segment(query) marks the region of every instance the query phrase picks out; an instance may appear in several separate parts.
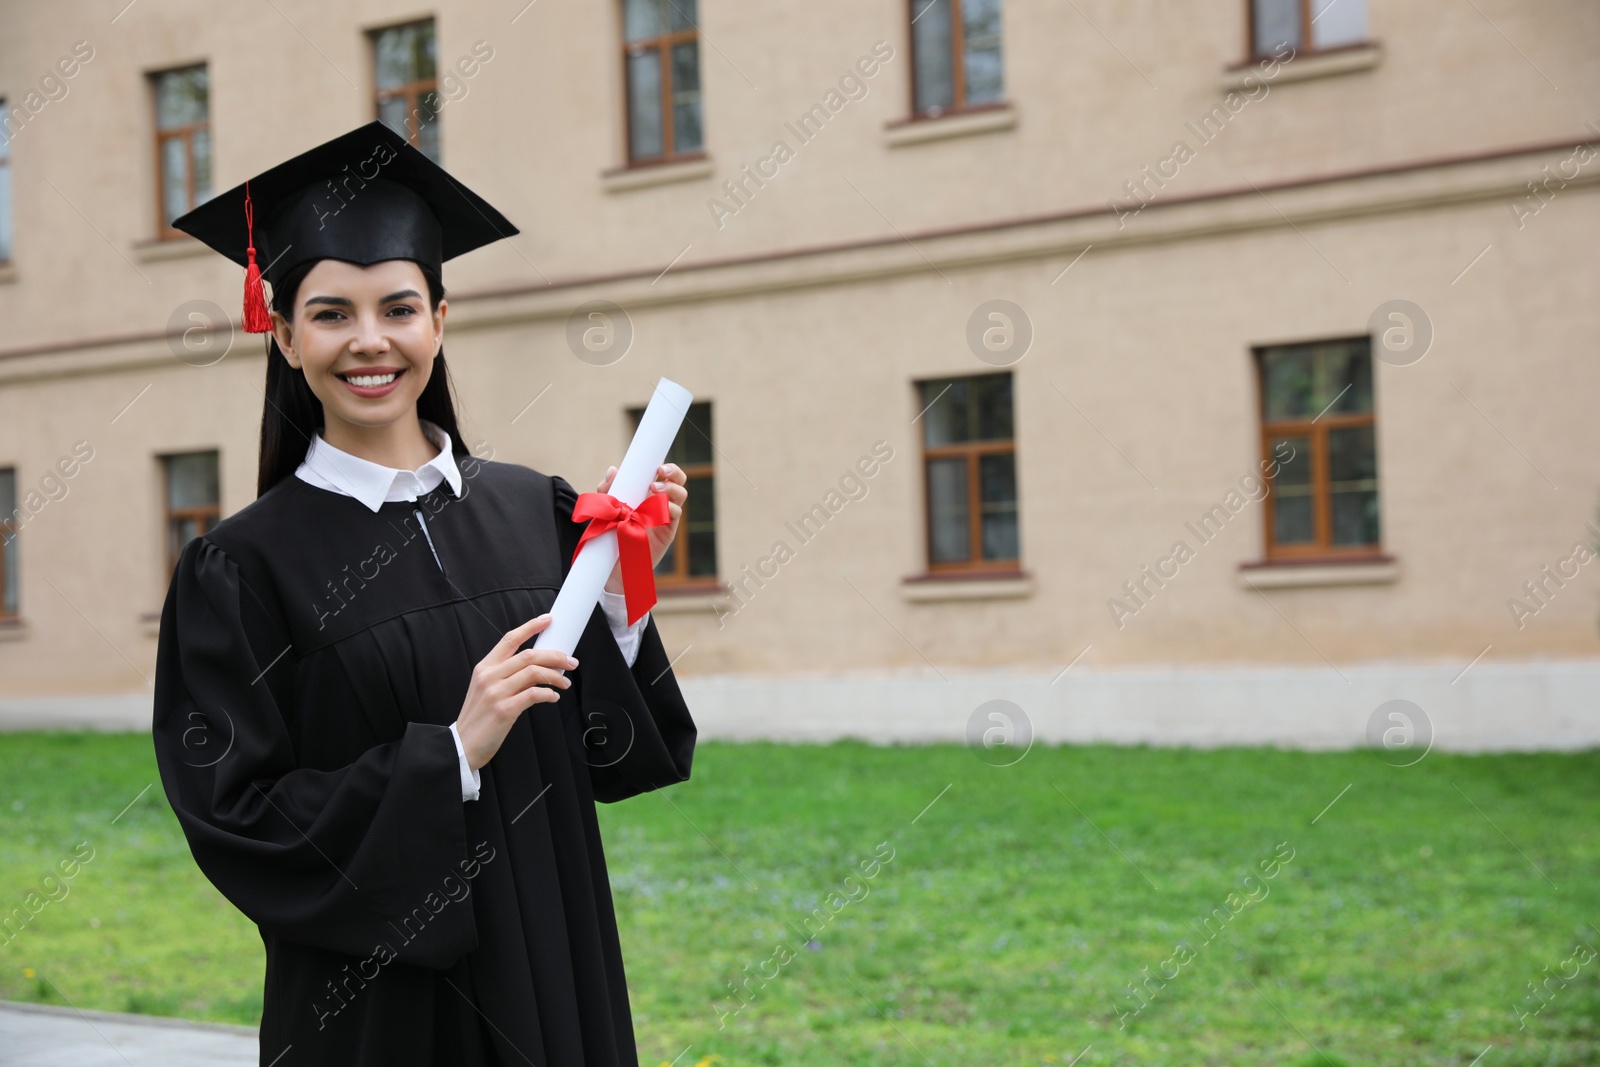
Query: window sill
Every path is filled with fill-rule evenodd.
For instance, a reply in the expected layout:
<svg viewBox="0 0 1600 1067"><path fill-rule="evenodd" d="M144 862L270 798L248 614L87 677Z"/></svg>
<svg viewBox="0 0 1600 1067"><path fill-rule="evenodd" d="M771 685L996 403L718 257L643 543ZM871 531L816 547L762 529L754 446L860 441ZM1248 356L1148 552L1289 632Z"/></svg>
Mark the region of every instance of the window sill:
<svg viewBox="0 0 1600 1067"><path fill-rule="evenodd" d="M1393 556L1380 555L1347 561L1317 561L1295 562L1268 561L1241 564L1238 573L1239 584L1246 588L1282 588L1390 584L1396 582L1400 575L1399 561Z"/></svg>
<svg viewBox="0 0 1600 1067"><path fill-rule="evenodd" d="M949 112L936 118L924 118L903 120L886 125L884 136L890 148L1014 128L1018 120L1017 111L1010 103L978 110Z"/></svg>
<svg viewBox="0 0 1600 1067"><path fill-rule="evenodd" d="M714 171L710 157L701 157L687 160L619 168L602 172L601 176L604 192L616 193L630 190L710 177Z"/></svg>
<svg viewBox="0 0 1600 1067"><path fill-rule="evenodd" d="M7 262L5 263L0 263L0 284L7 284L16 282L18 279L18 273L17 269L13 263Z"/></svg>
<svg viewBox="0 0 1600 1067"><path fill-rule="evenodd" d="M187 235L175 237L152 238L134 242L133 247L134 258L140 262L155 262L204 256L212 250L202 242Z"/></svg>
<svg viewBox="0 0 1600 1067"><path fill-rule="evenodd" d="M907 577L902 580L900 588L902 599L911 602L936 602L1015 598L1031 596L1036 589L1032 575L1023 571L1004 571L995 573L976 572L968 574L931 573Z"/></svg>
<svg viewBox="0 0 1600 1067"><path fill-rule="evenodd" d="M30 636L31 629L27 622L18 617L16 618L0 619L0 642L23 640Z"/></svg>
<svg viewBox="0 0 1600 1067"><path fill-rule="evenodd" d="M658 601L650 610L655 614L689 614L713 612L716 606L724 603L731 588L719 582L712 585L702 586L698 585L679 588L662 585L657 586Z"/></svg>
<svg viewBox="0 0 1600 1067"><path fill-rule="evenodd" d="M1270 63L1273 57L1256 57L1227 68L1223 73L1222 86L1225 90L1249 89L1262 82L1279 84L1303 81L1372 69L1378 65L1382 56L1381 45L1374 40L1318 52L1300 53L1285 61L1281 61L1277 73L1269 78L1259 69L1263 63Z"/></svg>

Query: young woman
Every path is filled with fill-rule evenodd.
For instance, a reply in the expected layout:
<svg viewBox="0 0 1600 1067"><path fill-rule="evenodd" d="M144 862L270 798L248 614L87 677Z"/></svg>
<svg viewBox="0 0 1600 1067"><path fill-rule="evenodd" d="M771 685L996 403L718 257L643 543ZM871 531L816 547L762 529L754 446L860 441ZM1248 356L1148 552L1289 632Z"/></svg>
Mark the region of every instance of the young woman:
<svg viewBox="0 0 1600 1067"><path fill-rule="evenodd" d="M266 956L261 1064L637 1066L629 1002L594 806L688 779L696 732L650 614L628 624L618 565L572 656L528 647L542 629L585 526L571 519L578 495L562 477L470 456L462 444L444 360L441 261L517 231L501 215L378 122L296 157L209 202L175 223L248 268L246 327L271 324L257 500L184 547L166 598L160 627L153 732L162 782L202 872L260 928ZM648 529L656 562L671 544L687 494L684 472L667 463L654 488L668 496L671 524ZM258 257L273 288L270 320L255 292Z"/></svg>

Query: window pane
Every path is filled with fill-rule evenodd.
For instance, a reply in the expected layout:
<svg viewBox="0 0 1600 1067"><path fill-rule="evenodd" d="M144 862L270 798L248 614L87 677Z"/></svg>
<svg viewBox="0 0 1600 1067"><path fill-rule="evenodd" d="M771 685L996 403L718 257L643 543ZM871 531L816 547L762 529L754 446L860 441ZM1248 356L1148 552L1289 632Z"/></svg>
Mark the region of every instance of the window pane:
<svg viewBox="0 0 1600 1067"><path fill-rule="evenodd" d="M1352 488L1348 483L1376 484L1376 462L1374 429L1371 425L1330 430L1327 435L1329 459L1329 481L1332 488Z"/></svg>
<svg viewBox="0 0 1600 1067"><path fill-rule="evenodd" d="M206 120L208 113L208 88L207 67L199 66L160 74L156 78L157 127L163 131Z"/></svg>
<svg viewBox="0 0 1600 1067"><path fill-rule="evenodd" d="M941 379L922 383L924 444L931 447L967 440L968 408L968 387L965 379Z"/></svg>
<svg viewBox="0 0 1600 1067"><path fill-rule="evenodd" d="M18 568L18 541L14 538L5 542L3 550L4 556L4 572L5 578L3 587L0 591L0 611L7 615L14 615L18 613L19 605L18 587L19 581Z"/></svg>
<svg viewBox="0 0 1600 1067"><path fill-rule="evenodd" d="M411 82L434 78L436 73L436 41L433 21L386 29L375 35L375 68L376 89L382 90L398 88Z"/></svg>
<svg viewBox="0 0 1600 1067"><path fill-rule="evenodd" d="M688 539L689 563L688 573L692 577L714 577L716 573L715 544L714 476L701 476L687 479L690 506L685 515L685 527Z"/></svg>
<svg viewBox="0 0 1600 1067"><path fill-rule="evenodd" d="M979 456L982 552L985 560L1019 559L1018 516L1014 453Z"/></svg>
<svg viewBox="0 0 1600 1067"><path fill-rule="evenodd" d="M1011 376L1007 374L980 377L973 380L975 425L971 429L971 440L994 440L1009 439L1013 437L1013 422Z"/></svg>
<svg viewBox="0 0 1600 1067"><path fill-rule="evenodd" d="M1290 346L1265 350L1261 357L1263 389L1264 418L1269 421L1316 416L1318 409L1314 406L1315 386L1313 350L1308 346Z"/></svg>
<svg viewBox="0 0 1600 1067"><path fill-rule="evenodd" d="M162 142L162 194L166 217L165 221L169 223L189 209L187 182L187 162L184 139L180 136L169 138Z"/></svg>
<svg viewBox="0 0 1600 1067"><path fill-rule="evenodd" d="M3 552L4 572L3 588L0 588L0 613L11 615L17 614L19 609L19 599L18 588L19 584L18 541L15 536L9 536L4 542L0 552Z"/></svg>
<svg viewBox="0 0 1600 1067"><path fill-rule="evenodd" d="M1315 48L1322 49L1357 43L1366 40L1366 9L1365 0L1312 0L1312 41Z"/></svg>
<svg viewBox="0 0 1600 1067"><path fill-rule="evenodd" d="M914 107L917 112L949 108L953 102L952 41L952 20L949 0L913 0L912 34L914 61Z"/></svg>
<svg viewBox="0 0 1600 1067"><path fill-rule="evenodd" d="M663 154L660 53L654 50L647 50L627 56L629 89L630 145L631 156L636 159L656 157Z"/></svg>
<svg viewBox="0 0 1600 1067"><path fill-rule="evenodd" d="M965 74L966 104L973 105L999 100L1003 94L1000 41L1000 0L964 0L962 7L965 55Z"/></svg>
<svg viewBox="0 0 1600 1067"><path fill-rule="evenodd" d="M1349 546L1375 544L1379 541L1378 504L1377 493L1373 491L1335 492L1331 494L1332 518L1332 543L1337 546Z"/></svg>
<svg viewBox="0 0 1600 1067"><path fill-rule="evenodd" d="M200 533L199 524L194 518L187 517L170 520L168 524L168 549L169 557L175 564L187 543Z"/></svg>
<svg viewBox="0 0 1600 1067"><path fill-rule="evenodd" d="M200 452L166 457L168 508L186 508L213 505L219 502L217 452Z"/></svg>
<svg viewBox="0 0 1600 1067"><path fill-rule="evenodd" d="M1372 411L1372 381L1369 339L1360 341L1320 346L1316 348L1317 378L1314 416L1327 410L1331 413L1363 413Z"/></svg>
<svg viewBox="0 0 1600 1067"><path fill-rule="evenodd" d="M664 0L623 0L624 8L624 31L625 41L631 42L659 36L664 30L666 23L664 16L666 5Z"/></svg>
<svg viewBox="0 0 1600 1067"><path fill-rule="evenodd" d="M0 614L13 615L17 613L17 541L16 534L8 529L0 531L0 570L3 570L4 580L0 585ZM15 471L11 469L0 470L0 523L11 521L16 508L15 489Z"/></svg>
<svg viewBox="0 0 1600 1067"><path fill-rule="evenodd" d="M709 464L714 460L711 436L711 406L709 402L693 402L668 454L669 461L684 466L695 464Z"/></svg>
<svg viewBox="0 0 1600 1067"><path fill-rule="evenodd" d="M1312 498L1310 440L1305 437L1277 438L1270 443L1273 457L1290 454L1292 458L1280 462L1272 484L1274 520L1274 542L1280 545L1315 542L1314 506Z"/></svg>
<svg viewBox="0 0 1600 1067"><path fill-rule="evenodd" d="M921 382L924 410L924 443L933 447L966 441L1007 440L1013 438L1012 377L1008 374Z"/></svg>
<svg viewBox="0 0 1600 1067"><path fill-rule="evenodd" d="M211 175L211 138L209 129L201 129L194 132L191 139L191 157L194 170L194 204L198 205L212 198Z"/></svg>
<svg viewBox="0 0 1600 1067"><path fill-rule="evenodd" d="M1309 495L1292 497L1280 496L1274 504L1274 541L1279 545L1310 543L1315 540L1312 501Z"/></svg>
<svg viewBox="0 0 1600 1067"><path fill-rule="evenodd" d="M928 464L928 498L932 563L964 561L970 559L969 521L966 464L965 458L932 459Z"/></svg>
<svg viewBox="0 0 1600 1067"><path fill-rule="evenodd" d="M694 151L702 147L701 114L697 42L675 45L671 50L672 55L674 152Z"/></svg>
<svg viewBox="0 0 1600 1067"><path fill-rule="evenodd" d="M397 96L379 100L377 108L377 118L400 136L409 139L406 100L404 96Z"/></svg>
<svg viewBox="0 0 1600 1067"><path fill-rule="evenodd" d="M1325 344L1285 346L1261 351L1261 364L1264 416L1267 421L1290 419L1318 418L1325 414L1365 413L1373 411L1373 389L1369 338Z"/></svg>
<svg viewBox="0 0 1600 1067"><path fill-rule="evenodd" d="M429 91L421 94L419 98L419 118L418 149L435 162L440 162L440 140L438 114L441 104L441 98L437 92Z"/></svg>
<svg viewBox="0 0 1600 1067"><path fill-rule="evenodd" d="M697 13L696 8L696 0L666 0L670 13L669 24L674 31L693 28L696 26Z"/></svg>
<svg viewBox="0 0 1600 1067"><path fill-rule="evenodd" d="M1254 42L1256 54L1262 55L1279 51L1284 44L1297 49L1301 47L1302 34L1301 25L1301 0L1252 0L1254 16Z"/></svg>
<svg viewBox="0 0 1600 1067"><path fill-rule="evenodd" d="M1327 435L1333 533L1334 545L1376 544L1379 539L1379 524L1375 440L1373 426L1332 429Z"/></svg>
<svg viewBox="0 0 1600 1067"><path fill-rule="evenodd" d="M12 260L12 251L11 170L8 162L0 157L0 263Z"/></svg>

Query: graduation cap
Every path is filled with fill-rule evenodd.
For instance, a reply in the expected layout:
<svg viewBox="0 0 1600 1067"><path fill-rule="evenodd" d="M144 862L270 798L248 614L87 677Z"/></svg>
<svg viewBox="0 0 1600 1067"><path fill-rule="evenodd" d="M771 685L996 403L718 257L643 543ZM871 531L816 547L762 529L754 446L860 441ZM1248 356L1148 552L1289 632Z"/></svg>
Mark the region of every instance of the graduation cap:
<svg viewBox="0 0 1600 1067"><path fill-rule="evenodd" d="M373 121L279 164L218 195L172 222L173 227L195 237L246 269L244 321L245 332L262 333L270 329L262 278L276 285L296 267L326 257L364 265L392 259L409 259L438 270L443 261L519 232L499 211L454 179L446 171L381 121Z"/></svg>

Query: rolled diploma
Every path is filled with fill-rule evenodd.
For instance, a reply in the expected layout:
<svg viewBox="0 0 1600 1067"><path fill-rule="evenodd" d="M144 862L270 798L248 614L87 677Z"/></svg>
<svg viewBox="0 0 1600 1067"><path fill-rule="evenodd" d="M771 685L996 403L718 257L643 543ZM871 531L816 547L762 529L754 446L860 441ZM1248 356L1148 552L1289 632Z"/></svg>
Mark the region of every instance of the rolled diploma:
<svg viewBox="0 0 1600 1067"><path fill-rule="evenodd" d="M660 378L608 493L630 507L636 507L644 500L694 398L689 390L665 378ZM536 637L533 648L554 648L571 655L598 603L600 595L619 557L617 534L614 528L585 542L560 589L550 611L551 623Z"/></svg>

